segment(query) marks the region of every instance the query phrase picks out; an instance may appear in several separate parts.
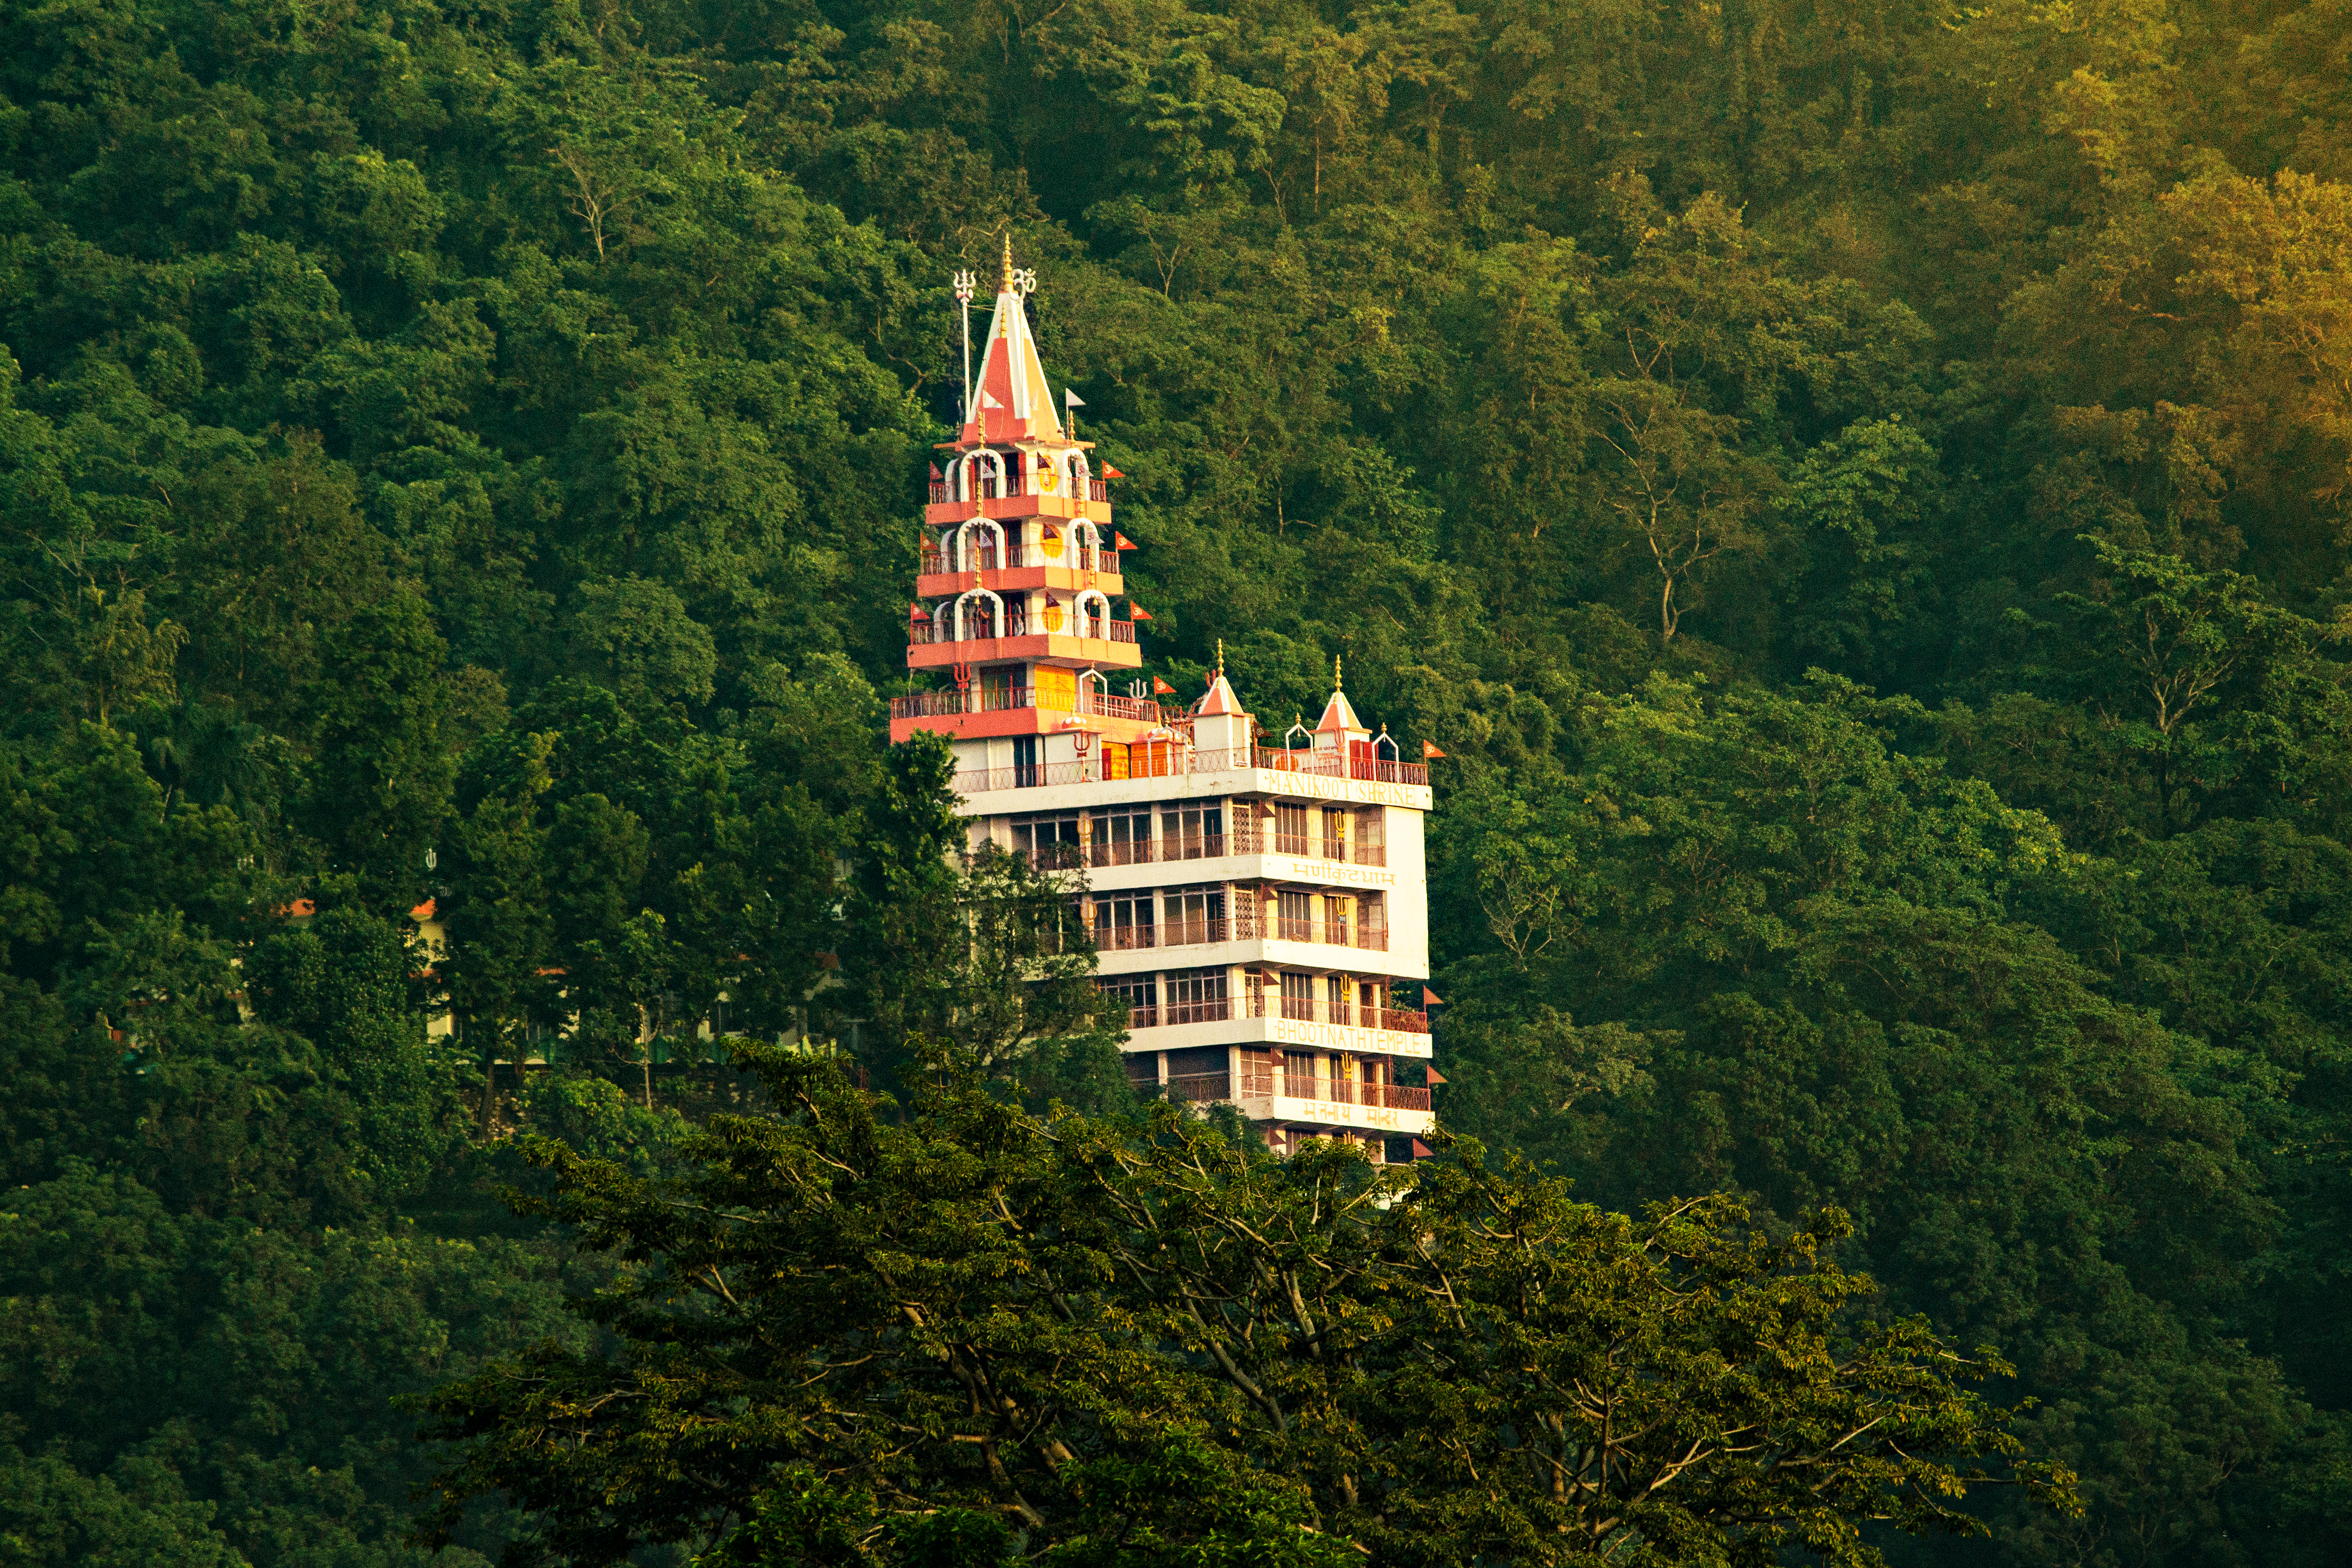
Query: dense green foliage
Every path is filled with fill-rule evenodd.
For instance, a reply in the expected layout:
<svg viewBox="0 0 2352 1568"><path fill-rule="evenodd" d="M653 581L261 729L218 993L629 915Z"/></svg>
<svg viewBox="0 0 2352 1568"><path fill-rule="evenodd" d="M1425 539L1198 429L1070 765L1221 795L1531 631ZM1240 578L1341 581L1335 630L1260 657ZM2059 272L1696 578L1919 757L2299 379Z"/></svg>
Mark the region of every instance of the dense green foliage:
<svg viewBox="0 0 2352 1568"><path fill-rule="evenodd" d="M1010 1011L1005 953L933 963L959 878L1015 932L1041 890L1004 867L950 868L936 752L880 746L877 693L896 689L921 476L957 377L949 269L991 263L1005 229L1040 273L1039 338L1110 462L1156 669L1190 694L1220 638L1243 696L1276 723L1316 702L1335 653L1364 712L1442 746L1432 867L1450 1126L1546 1161L1608 1206L1723 1190L1779 1237L1834 1204L1888 1304L2017 1363L2028 1447L2082 1473L2080 1521L1982 1499L1992 1542L1902 1542L1899 1554L2028 1564L2316 1564L2352 1556L2351 709L2340 645L2352 599L2352 6L2139 0L2051 6L944 0L193 5L175 0L10 0L0 34L0 942L6 1083L0 1560L389 1564L425 1457L394 1403L566 1326L560 1287L604 1269L494 1201L517 1121L651 1172L709 1109L759 1094L691 1038L721 994L746 1033L846 1038L885 1080L910 1028L986 1051L1043 1030L1027 1091L1104 1096L1103 1041L1074 971ZM551 969L581 1003L565 1072L520 1094L511 1064L561 1020ZM406 916L431 893L452 944L429 981ZM485 1509L455 1528L463 1551L494 1551L511 1521ZM434 988L463 1022L462 1048L425 1027Z"/></svg>
<svg viewBox="0 0 2352 1568"><path fill-rule="evenodd" d="M1027 1113L995 1098L950 1054L905 1108L850 1088L835 1065L754 1047L744 1055L774 1093L770 1115L719 1115L683 1150L684 1179L651 1182L549 1140L531 1146L560 1190L537 1206L638 1266L584 1310L606 1333L592 1352L550 1344L435 1394L442 1434L468 1443L445 1483L452 1502L498 1493L530 1507L570 1561L615 1562L641 1541L708 1543L712 1564L934 1564L951 1529L961 1562L1113 1565L1388 1563L1424 1568L1490 1559L1548 1565L1767 1561L1781 1546L1858 1568L1881 1563L1857 1522L1877 1519L1919 1533L1982 1530L1958 1504L1990 1457L2002 1480L2019 1451L2006 1416L1961 1384L1980 1375L1915 1321L1845 1330L1846 1309L1870 1288L1818 1255L1842 1226L1822 1215L1785 1241L1737 1233L1738 1205L1719 1199L1656 1207L1643 1224L1569 1201L1565 1183L1466 1158L1375 1173L1360 1149L1329 1144L1278 1161L1257 1141L1162 1102L1147 1123ZM2027 1496L2066 1506L2065 1479L2024 1463Z"/></svg>

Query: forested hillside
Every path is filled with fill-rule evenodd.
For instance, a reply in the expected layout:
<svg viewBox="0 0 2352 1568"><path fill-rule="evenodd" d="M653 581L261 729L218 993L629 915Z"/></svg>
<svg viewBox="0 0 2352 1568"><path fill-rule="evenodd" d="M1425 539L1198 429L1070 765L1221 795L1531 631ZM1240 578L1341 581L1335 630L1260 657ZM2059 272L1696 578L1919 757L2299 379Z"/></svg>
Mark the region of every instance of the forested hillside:
<svg viewBox="0 0 2352 1568"><path fill-rule="evenodd" d="M724 994L728 1030L843 1032L887 1079L901 1026L945 1027L1043 1097L1115 1095L1079 965L1023 994L1034 951L942 958L956 900L1049 898L1023 877L958 889L936 754L882 745L880 698L905 689L904 628L926 465L959 384L951 269L1034 265L1040 346L1109 462L1152 671L1192 697L1220 640L1241 695L1277 726L1320 700L1336 654L1367 717L1440 747L1431 861L1447 1127L1545 1162L1612 1208L1724 1191L1783 1229L1825 1204L1853 1216L1838 1257L1958 1343L2008 1357L2029 1450L2081 1474L2079 1520L1981 1493L1990 1539L1887 1542L1902 1563L2294 1567L2352 1554L2352 6L2102 0L2078 5L1343 0L734 0L7 2L0 29L0 755L5 1200L0 1216L0 1563L415 1563L415 1396L542 1338L582 1342L561 1298L610 1267L504 1206L516 1122L650 1171L710 1107L758 1094L684 1041ZM577 1008L570 1067L515 1096L484 1078ZM495 1560L517 1520L478 1505L443 1563ZM429 975L409 912L431 897L451 943ZM677 1036L658 1075L637 1057L640 1008Z"/></svg>

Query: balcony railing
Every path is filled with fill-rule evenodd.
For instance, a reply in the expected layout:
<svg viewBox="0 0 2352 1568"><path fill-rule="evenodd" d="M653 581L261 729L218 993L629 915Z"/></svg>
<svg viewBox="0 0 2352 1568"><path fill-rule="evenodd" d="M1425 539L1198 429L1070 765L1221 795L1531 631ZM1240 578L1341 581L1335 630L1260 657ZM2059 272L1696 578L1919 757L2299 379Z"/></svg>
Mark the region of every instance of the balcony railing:
<svg viewBox="0 0 2352 1568"><path fill-rule="evenodd" d="M1403 1008L1369 1007L1349 1002L1331 1003L1328 999L1286 996L1259 991L1253 995L1249 1016L1277 1016L1292 1020L1330 1023L1343 1026L1423 1035L1430 1033L1426 1013Z"/></svg>
<svg viewBox="0 0 2352 1568"><path fill-rule="evenodd" d="M1255 747L1197 752L1192 771L1198 773L1222 772L1255 768L1314 775L1423 785L1428 784L1428 765L1379 758L1347 758L1332 752Z"/></svg>
<svg viewBox="0 0 2352 1568"><path fill-rule="evenodd" d="M1036 708L1035 688L1028 686L994 687L974 686L913 694L891 699L890 716L894 719L944 716ZM1126 719L1153 724L1164 722L1158 701L1086 690L1074 693L1071 699L1078 714Z"/></svg>
<svg viewBox="0 0 2352 1568"><path fill-rule="evenodd" d="M1277 918L1266 922L1265 935L1283 941L1307 942L1384 952L1388 950L1388 934L1385 927L1370 927L1341 922Z"/></svg>
<svg viewBox="0 0 2352 1568"><path fill-rule="evenodd" d="M1214 944L1235 940L1252 940L1264 934L1269 923L1245 910L1236 916L1171 921L1161 924L1115 926L1097 924L1096 942L1098 951L1113 952Z"/></svg>
<svg viewBox="0 0 2352 1568"><path fill-rule="evenodd" d="M1262 853L1271 844L1276 853L1378 867L1387 865L1384 845L1348 845L1336 856L1328 841L1312 841L1302 836L1265 832L1256 824L1245 820L1234 823L1231 833L1092 843L1085 851L1084 865L1095 868L1192 860ZM893 717L916 716L912 709L902 714L894 700ZM950 706L923 711L957 711ZM1074 858L1062 864L1074 867L1080 862ZM1309 847L1319 842L1319 854Z"/></svg>
<svg viewBox="0 0 2352 1568"><path fill-rule="evenodd" d="M1154 863L1157 858L1155 841L1148 839L1111 842L1096 842L1085 847L1085 862L1089 868L1097 868Z"/></svg>
<svg viewBox="0 0 2352 1568"><path fill-rule="evenodd" d="M913 622L909 627L909 643L916 645L934 645L967 641L990 640L993 634L983 633L960 639L955 637L950 617L943 615L931 622ZM1090 639L1129 644L1136 643L1135 626L1131 621L1113 619L1108 623L1108 637ZM1013 637L1037 634L1034 629L1020 624L1009 616L1004 637ZM1069 633L1055 635L1086 636L1074 622ZM984 627L987 624L986 616L975 616L971 618Z"/></svg>
<svg viewBox="0 0 2352 1568"><path fill-rule="evenodd" d="M1362 1006L1352 1003L1333 1004L1323 999L1287 997L1257 992L1246 1003L1235 998L1129 1008L1129 1028L1132 1030L1171 1025L1219 1021L1245 1016L1271 1016L1423 1036L1430 1032L1426 1013L1404 1008Z"/></svg>
<svg viewBox="0 0 2352 1568"><path fill-rule="evenodd" d="M1348 947L1364 951L1387 952L1389 943L1387 928L1317 921L1265 918L1244 906L1229 916L1122 926L1097 924L1096 945L1101 952L1122 952L1222 943L1225 942L1267 939Z"/></svg>
<svg viewBox="0 0 2352 1568"><path fill-rule="evenodd" d="M971 500L1000 500L1000 491L1008 496L1026 493L1044 494L1033 487L1026 489L1018 481L1001 484L993 476L982 474L975 477ZM960 498L954 497L952 482L944 479L931 481L928 489L931 504L945 504ZM1108 501L1108 483L1100 478L1085 480L1088 500Z"/></svg>
<svg viewBox="0 0 2352 1568"><path fill-rule="evenodd" d="M966 795L1009 788L1040 787L1055 784L1104 782L1098 757L1074 762L1042 764L1030 767L961 771L954 776L954 788ZM1318 772L1356 778L1424 786L1429 783L1426 764L1380 762L1359 764L1357 771L1281 768L1276 771ZM1181 766L1171 771L1198 774L1226 772L1257 765L1249 751L1187 751ZM1385 847L1376 847L1382 858L1367 863L1385 865ZM1279 751L1269 753L1261 748L1255 755L1284 756ZM1234 853L1258 852L1253 848L1235 848ZM1113 623L1114 630L1127 623Z"/></svg>
<svg viewBox="0 0 2352 1568"><path fill-rule="evenodd" d="M1050 554L1039 548L1010 541L1001 553L992 543L977 545L969 552L968 564L959 569L948 552L927 547L919 552L919 574L925 575L965 574L1025 567L1067 567L1073 570L1118 574L1121 569L1115 550L1071 547L1059 555Z"/></svg>
<svg viewBox="0 0 2352 1568"><path fill-rule="evenodd" d="M1231 1099L1231 1074L1224 1072L1171 1076L1160 1084L1139 1086L1145 1089L1157 1089L1164 1097L1198 1102Z"/></svg>
<svg viewBox="0 0 2352 1568"><path fill-rule="evenodd" d="M1426 1087L1378 1083L1362 1083L1343 1079L1286 1074L1276 1086L1277 1097L1314 1100L1381 1109L1423 1110L1430 1109L1430 1091Z"/></svg>
<svg viewBox="0 0 2352 1568"><path fill-rule="evenodd" d="M1431 1094L1426 1087L1359 1082L1303 1075L1254 1076L1251 1089L1280 1097L1392 1110L1428 1110ZM1158 1089L1164 1097L1199 1102L1233 1098L1231 1074L1222 1072L1172 1076L1160 1084L1138 1086L1146 1090Z"/></svg>

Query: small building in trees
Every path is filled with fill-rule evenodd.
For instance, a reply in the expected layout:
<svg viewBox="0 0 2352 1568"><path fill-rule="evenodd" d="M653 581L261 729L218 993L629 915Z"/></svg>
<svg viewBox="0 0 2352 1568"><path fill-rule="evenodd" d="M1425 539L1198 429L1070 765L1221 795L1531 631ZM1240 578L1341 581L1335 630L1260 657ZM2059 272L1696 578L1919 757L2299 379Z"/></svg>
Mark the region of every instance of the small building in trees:
<svg viewBox="0 0 2352 1568"><path fill-rule="evenodd" d="M1423 821L1433 802L1425 763L1402 761L1396 741L1360 721L1334 672L1334 688L1318 723L1269 743L1218 666L1196 703L1162 702L1139 670L1139 609L1120 616L1126 540L1114 531L1106 480L1059 416L1024 311L1032 275L1014 271L1008 247L985 344L965 395L961 429L935 466L910 624L909 668L940 677L936 689L893 700L892 741L926 729L948 735L959 760L955 784L976 850L991 844L1047 869L1083 872L1077 911L1099 950L1099 985L1124 1005L1129 1079L1189 1100L1234 1102L1280 1151L1315 1135L1365 1142L1377 1160L1431 1126L1430 1095L1418 1067L1431 1057L1429 1021L1416 1002L1429 965Z"/></svg>

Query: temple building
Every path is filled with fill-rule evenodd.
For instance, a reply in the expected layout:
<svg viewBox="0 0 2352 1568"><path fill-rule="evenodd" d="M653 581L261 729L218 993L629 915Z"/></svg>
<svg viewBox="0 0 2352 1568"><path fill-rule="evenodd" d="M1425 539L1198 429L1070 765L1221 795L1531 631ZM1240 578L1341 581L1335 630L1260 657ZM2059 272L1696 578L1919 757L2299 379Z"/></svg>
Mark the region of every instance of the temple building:
<svg viewBox="0 0 2352 1568"><path fill-rule="evenodd" d="M1395 994L1429 974L1423 824L1432 802L1425 763L1402 762L1396 742L1362 723L1335 679L1320 720L1270 744L1219 668L1197 703L1160 702L1128 676L1141 665L1133 603L1122 619L1124 539L1114 531L1106 483L1058 412L1024 313L1032 276L1013 269L1009 248L977 373L970 377L961 429L935 467L909 629L908 667L947 678L937 689L893 700L892 741L929 729L950 737L958 760L955 784L975 849L991 843L1045 868L1084 871L1080 912L1099 948L1099 985L1125 1005L1130 1079L1195 1101L1231 1100L1285 1152L1309 1136L1363 1141L1376 1160L1395 1155L1432 1123L1428 1088L1397 1081L1400 1063L1431 1057L1428 1019Z"/></svg>

